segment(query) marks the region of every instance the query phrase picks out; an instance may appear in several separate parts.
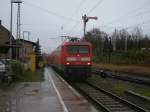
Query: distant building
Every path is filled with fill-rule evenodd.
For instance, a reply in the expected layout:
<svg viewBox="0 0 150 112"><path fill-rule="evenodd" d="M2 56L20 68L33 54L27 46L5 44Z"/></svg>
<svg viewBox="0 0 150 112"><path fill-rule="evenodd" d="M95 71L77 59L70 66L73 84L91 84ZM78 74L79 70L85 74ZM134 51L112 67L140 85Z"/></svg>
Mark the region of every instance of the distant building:
<svg viewBox="0 0 150 112"><path fill-rule="evenodd" d="M10 51L9 47L10 48L9 44L10 32L8 29L3 26L1 20L0 21L0 58L9 58L9 49ZM12 49L12 58L15 58L15 49L16 48L12 47L13 51ZM14 38L12 35L12 40L13 42Z"/></svg>
<svg viewBox="0 0 150 112"><path fill-rule="evenodd" d="M15 43L17 43L18 47L19 46L17 50L17 59L22 60L20 61L28 62L29 61L31 57L30 57L32 52L33 52L36 45L36 43L34 42L22 39L17 39L16 38Z"/></svg>
<svg viewBox="0 0 150 112"><path fill-rule="evenodd" d="M36 44L36 43L31 41L20 39L15 39L12 35L12 47L11 45L12 51L12 59L15 59L20 60L26 62L30 61L30 56L33 51ZM0 21L0 59L9 58L10 50L9 40L10 36L10 31L2 25L1 20Z"/></svg>

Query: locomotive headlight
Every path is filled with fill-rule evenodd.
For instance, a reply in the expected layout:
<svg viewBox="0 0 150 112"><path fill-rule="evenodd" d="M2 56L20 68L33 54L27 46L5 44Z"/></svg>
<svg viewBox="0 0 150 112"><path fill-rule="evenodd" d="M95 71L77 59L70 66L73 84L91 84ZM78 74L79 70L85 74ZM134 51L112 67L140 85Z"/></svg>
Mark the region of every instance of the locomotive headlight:
<svg viewBox="0 0 150 112"><path fill-rule="evenodd" d="M88 61L87 65L91 65L90 61L89 63Z"/></svg>
<svg viewBox="0 0 150 112"><path fill-rule="evenodd" d="M71 63L67 62L66 65L69 65Z"/></svg>
<svg viewBox="0 0 150 112"><path fill-rule="evenodd" d="M81 61L90 61L90 57L83 57L82 56Z"/></svg>
<svg viewBox="0 0 150 112"><path fill-rule="evenodd" d="M77 61L77 58L75 57L68 57L67 56L66 61Z"/></svg>

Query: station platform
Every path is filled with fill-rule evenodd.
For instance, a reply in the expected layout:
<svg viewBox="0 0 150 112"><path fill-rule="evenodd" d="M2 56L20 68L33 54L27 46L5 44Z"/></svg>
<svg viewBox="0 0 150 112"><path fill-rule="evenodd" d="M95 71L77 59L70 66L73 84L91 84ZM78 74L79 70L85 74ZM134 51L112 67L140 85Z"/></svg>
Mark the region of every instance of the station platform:
<svg viewBox="0 0 150 112"><path fill-rule="evenodd" d="M50 68L45 68L45 74L44 72L45 77L45 81L43 82L27 83L23 83L22 86L16 96L16 100L13 102L15 102L12 107L11 112L97 112L97 110L83 97L75 90L54 71Z"/></svg>

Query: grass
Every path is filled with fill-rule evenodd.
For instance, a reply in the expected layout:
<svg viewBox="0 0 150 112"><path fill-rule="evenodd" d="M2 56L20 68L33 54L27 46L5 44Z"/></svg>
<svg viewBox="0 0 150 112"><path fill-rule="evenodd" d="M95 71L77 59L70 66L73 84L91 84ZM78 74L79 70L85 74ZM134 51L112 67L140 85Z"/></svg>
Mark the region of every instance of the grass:
<svg viewBox="0 0 150 112"><path fill-rule="evenodd" d="M146 75L150 76L150 66L142 65L124 65L126 64L122 65L110 64L101 64L93 63L93 67L104 69L110 70L115 72L128 73L133 74Z"/></svg>
<svg viewBox="0 0 150 112"><path fill-rule="evenodd" d="M12 76L13 82L35 82L44 81L44 76L42 68L41 70L37 70L34 72L33 72L30 70L26 70L22 64L19 62L16 61L12 62L12 66L11 64L12 70L12 74L11 72Z"/></svg>
<svg viewBox="0 0 150 112"><path fill-rule="evenodd" d="M116 51L107 52L109 51L101 51L97 52L93 51L93 62L98 63L105 63L120 64L145 64L150 66L150 53L149 51L145 51L139 50L131 49L125 52L125 51L118 50Z"/></svg>
<svg viewBox="0 0 150 112"><path fill-rule="evenodd" d="M108 78L101 78L100 76L94 75L92 77L87 80L92 83L93 84L94 84L102 88L113 92L114 93L119 95L123 95L125 91L130 90L140 94L144 96L150 97L150 88L145 86L132 83L122 81L116 80L112 80Z"/></svg>
<svg viewBox="0 0 150 112"><path fill-rule="evenodd" d="M125 73L131 74L134 75L138 75L136 74L141 75L150 76L150 67L149 65L139 64L103 64L93 63L93 67L98 68L104 69L106 70L110 70L114 72ZM130 84L129 85L124 83L123 84L121 83L115 84L114 82L114 84L109 81L105 80L106 79L101 79L97 77L93 79L91 80L93 80L99 84L99 85L101 84L105 85L109 85L111 86L107 88L110 88L115 92L119 94L121 94L126 90L131 90L144 96L150 97L150 88L149 88L142 86L137 86Z"/></svg>
<svg viewBox="0 0 150 112"><path fill-rule="evenodd" d="M18 81L21 82L37 82L44 81L44 77L43 72L42 70L38 70L35 72L27 71L20 77Z"/></svg>
<svg viewBox="0 0 150 112"><path fill-rule="evenodd" d="M125 90L126 92L127 86L123 84L119 84L117 85L116 85L113 87L114 91L118 94L123 94L124 92Z"/></svg>
<svg viewBox="0 0 150 112"><path fill-rule="evenodd" d="M140 87L135 86L131 88L128 89L136 93L140 94L144 96L150 97L150 88L144 87L138 88Z"/></svg>

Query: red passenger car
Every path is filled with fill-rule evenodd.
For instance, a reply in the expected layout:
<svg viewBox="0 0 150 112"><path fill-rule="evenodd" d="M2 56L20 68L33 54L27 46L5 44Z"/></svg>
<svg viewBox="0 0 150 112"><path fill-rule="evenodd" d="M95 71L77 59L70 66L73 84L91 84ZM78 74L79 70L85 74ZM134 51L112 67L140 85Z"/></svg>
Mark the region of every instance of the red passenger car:
<svg viewBox="0 0 150 112"><path fill-rule="evenodd" d="M80 78L86 78L90 76L91 74L92 58L92 48L91 44L87 42L75 41L72 42L68 41L70 42L65 42L61 45L54 51L50 54L49 59L50 57L50 64L54 67L59 69L60 70L64 71L64 75L67 77Z"/></svg>

